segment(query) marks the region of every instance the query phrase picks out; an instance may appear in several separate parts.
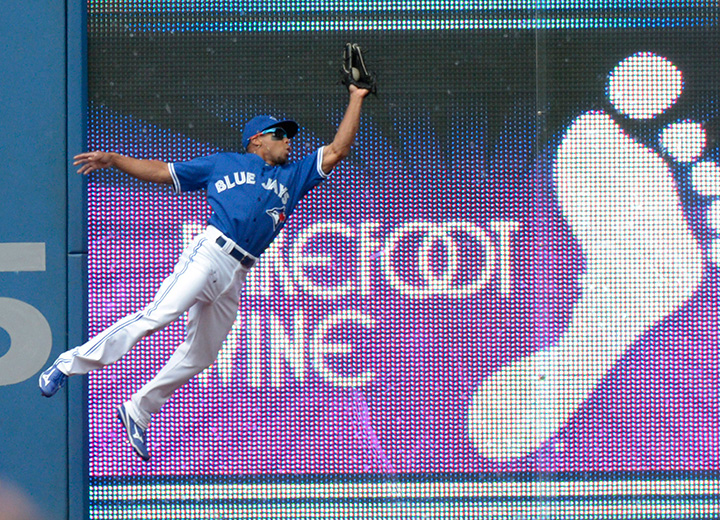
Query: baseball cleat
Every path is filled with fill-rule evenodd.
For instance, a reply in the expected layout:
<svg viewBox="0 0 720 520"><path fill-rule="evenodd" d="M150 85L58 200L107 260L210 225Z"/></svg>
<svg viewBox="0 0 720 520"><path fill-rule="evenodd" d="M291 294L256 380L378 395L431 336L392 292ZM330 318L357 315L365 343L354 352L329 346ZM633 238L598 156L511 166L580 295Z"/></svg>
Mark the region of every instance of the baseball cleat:
<svg viewBox="0 0 720 520"><path fill-rule="evenodd" d="M124 404L118 407L118 413L117 415L125 428L128 440L135 453L144 461L148 461L150 457L147 447L145 429L139 427L128 413Z"/></svg>
<svg viewBox="0 0 720 520"><path fill-rule="evenodd" d="M52 397L61 388L65 385L68 376L62 373L54 364L41 374L39 378L39 387L43 396L48 397Z"/></svg>

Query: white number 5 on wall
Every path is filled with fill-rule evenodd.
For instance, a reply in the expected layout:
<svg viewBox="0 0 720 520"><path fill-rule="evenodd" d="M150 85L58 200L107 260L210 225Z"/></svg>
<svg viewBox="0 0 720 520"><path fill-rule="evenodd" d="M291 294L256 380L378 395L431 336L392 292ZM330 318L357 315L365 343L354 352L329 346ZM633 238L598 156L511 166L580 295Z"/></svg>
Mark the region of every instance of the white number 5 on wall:
<svg viewBox="0 0 720 520"><path fill-rule="evenodd" d="M0 327L6 331L10 338L10 346L8 351L0 357L0 386L11 385L24 381L32 376L43 367L50 355L52 344L52 335L50 326L43 314L36 307L17 299L0 297ZM45 243L0 243L0 272L12 272L45 271Z"/></svg>

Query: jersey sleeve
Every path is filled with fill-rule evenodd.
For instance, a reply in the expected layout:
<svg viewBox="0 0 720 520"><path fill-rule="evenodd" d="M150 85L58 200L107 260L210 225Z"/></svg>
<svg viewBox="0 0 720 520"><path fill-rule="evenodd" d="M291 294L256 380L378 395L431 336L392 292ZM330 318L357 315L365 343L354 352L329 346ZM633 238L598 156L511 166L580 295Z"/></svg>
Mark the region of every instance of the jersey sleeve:
<svg viewBox="0 0 720 520"><path fill-rule="evenodd" d="M172 179L173 187L176 193L194 191L207 188L210 179L214 170L216 157L212 155L210 156L200 157L184 162L169 163L169 168Z"/></svg>
<svg viewBox="0 0 720 520"><path fill-rule="evenodd" d="M330 176L330 173L323 173L322 166L324 147L320 148L297 163L298 175L302 180L298 185L298 191L297 198L298 200L308 193L311 189Z"/></svg>

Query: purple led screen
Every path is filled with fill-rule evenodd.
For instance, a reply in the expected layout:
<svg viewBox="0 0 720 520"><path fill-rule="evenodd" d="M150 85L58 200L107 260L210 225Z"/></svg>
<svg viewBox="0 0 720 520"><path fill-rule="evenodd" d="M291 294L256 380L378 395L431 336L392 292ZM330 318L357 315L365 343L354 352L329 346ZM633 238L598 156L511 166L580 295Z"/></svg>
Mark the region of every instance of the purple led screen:
<svg viewBox="0 0 720 520"><path fill-rule="evenodd" d="M717 152L717 75L698 45L709 35L677 30L677 37L619 32L550 34L538 69L533 32L455 33L449 38L401 33L360 37L381 77L380 96L368 99L353 155L305 199L247 281L235 325L216 364L178 391L151 423L147 437L154 457L146 464L132 457L113 409L155 373L184 337L184 319L142 341L123 360L89 377L90 477L141 475L414 474L549 471L718 471L718 371L717 264L720 260L720 158ZM121 35L91 36L90 147L173 162L236 147L243 122L260 112L295 118L301 125L291 157L299 158L331 140L347 99L335 77L340 45L353 35ZM89 334L95 333L148 302L188 240L203 227L209 211L202 194L175 195L168 189L143 185L114 172L98 172L89 179ZM398 57L403 51L415 57L406 72Z"/></svg>

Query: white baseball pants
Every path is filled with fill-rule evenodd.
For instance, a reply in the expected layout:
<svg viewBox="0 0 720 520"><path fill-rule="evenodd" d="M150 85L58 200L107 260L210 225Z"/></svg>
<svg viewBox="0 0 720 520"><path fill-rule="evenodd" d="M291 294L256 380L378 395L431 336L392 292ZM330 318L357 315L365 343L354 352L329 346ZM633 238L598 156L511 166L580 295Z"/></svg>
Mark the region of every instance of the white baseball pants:
<svg viewBox="0 0 720 520"><path fill-rule="evenodd" d="M155 377L133 395L126 405L131 416L140 427L147 428L152 414L158 411L175 391L214 362L236 318L240 292L249 271L216 244L216 238L222 234L210 225L205 231L197 236L183 252L170 276L163 281L152 302L141 311L127 316L106 329L83 345L62 354L56 362L58 369L69 376L84 374L113 363L122 357L142 338L165 327L188 310L188 317L185 341L179 346L168 361Z"/></svg>

